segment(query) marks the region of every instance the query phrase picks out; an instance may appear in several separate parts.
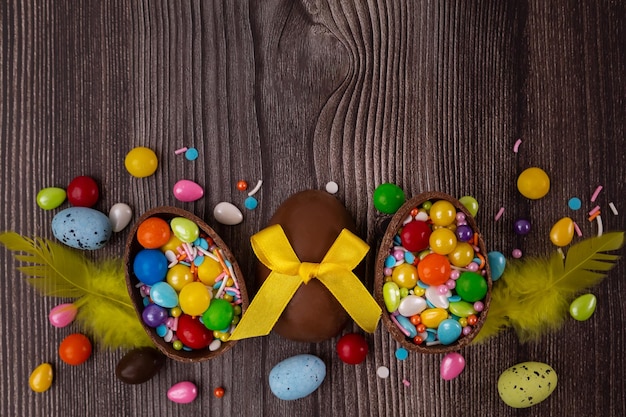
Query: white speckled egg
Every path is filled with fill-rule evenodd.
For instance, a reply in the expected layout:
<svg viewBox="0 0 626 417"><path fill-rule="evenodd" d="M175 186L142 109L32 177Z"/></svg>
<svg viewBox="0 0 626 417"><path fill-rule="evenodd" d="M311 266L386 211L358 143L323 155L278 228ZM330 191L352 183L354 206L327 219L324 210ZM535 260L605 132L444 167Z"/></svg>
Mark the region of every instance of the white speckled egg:
<svg viewBox="0 0 626 417"><path fill-rule="evenodd" d="M112 233L112 227L108 217L104 214L94 209L83 207L70 207L56 214L52 221L52 230L55 237L66 245L77 249L88 250L95 250L104 246L109 239Z"/></svg>
<svg viewBox="0 0 626 417"><path fill-rule="evenodd" d="M549 397L556 387L558 378L554 369L546 364L538 362L523 362L510 367L501 374L498 380L498 391L501 398L506 404L514 408L526 408L535 405Z"/></svg>

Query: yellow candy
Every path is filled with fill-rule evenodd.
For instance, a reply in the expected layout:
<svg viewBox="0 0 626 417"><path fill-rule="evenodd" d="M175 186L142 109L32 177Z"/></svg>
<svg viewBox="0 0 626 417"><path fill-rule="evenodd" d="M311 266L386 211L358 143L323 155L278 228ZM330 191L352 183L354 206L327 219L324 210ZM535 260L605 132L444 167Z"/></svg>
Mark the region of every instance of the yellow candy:
<svg viewBox="0 0 626 417"><path fill-rule="evenodd" d="M441 308L430 308L432 309L427 309L423 311L420 315L422 324L429 328L437 328L442 321L448 318L448 313L445 309Z"/></svg>
<svg viewBox="0 0 626 417"><path fill-rule="evenodd" d="M566 246L572 241L574 233L574 223L572 219L568 217L564 217L555 223L550 232L550 239L554 245L561 247Z"/></svg>
<svg viewBox="0 0 626 417"><path fill-rule="evenodd" d="M456 236L454 232L447 228L440 228L432 232L429 239L429 243L433 252L442 255L447 255L453 251L457 245L457 240Z"/></svg>
<svg viewBox="0 0 626 417"><path fill-rule="evenodd" d="M179 263L170 268L167 273L166 278L167 283L171 286L178 292L182 290L184 286L194 281L194 277L191 271L190 267Z"/></svg>
<svg viewBox="0 0 626 417"><path fill-rule="evenodd" d="M412 288L416 286L418 277L417 268L411 264L403 263L393 269L392 280L401 288Z"/></svg>
<svg viewBox="0 0 626 417"><path fill-rule="evenodd" d="M458 267L464 267L468 265L473 260L474 256L474 251L473 246L466 242L459 242L456 246L453 251L448 254L449 259L451 264Z"/></svg>
<svg viewBox="0 0 626 417"><path fill-rule="evenodd" d="M52 366L48 363L42 363L34 369L29 378L29 385L32 390L36 392L44 392L50 388L52 383L53 377L53 371Z"/></svg>
<svg viewBox="0 0 626 417"><path fill-rule="evenodd" d="M192 282L183 287L179 294L179 304L183 312L191 316L198 316L203 314L208 309L211 300L211 296L206 286L200 282Z"/></svg>
<svg viewBox="0 0 626 417"><path fill-rule="evenodd" d="M199 280L204 284L212 287L215 283L216 279L223 271L221 264L210 257L206 256L204 260L197 270Z"/></svg>
<svg viewBox="0 0 626 417"><path fill-rule="evenodd" d="M435 225L440 226L448 226L455 220L456 216L456 210L454 206L449 202L445 200L439 200L432 204L430 211L430 216L431 220Z"/></svg>
<svg viewBox="0 0 626 417"><path fill-rule="evenodd" d="M546 172L540 168L532 167L523 171L519 176L517 182L517 186L520 193L524 196L530 199L539 199L545 196L548 192L550 188L550 180Z"/></svg>
<svg viewBox="0 0 626 417"><path fill-rule="evenodd" d="M168 242L159 249L163 252L166 252L167 250L171 250L172 252L177 253L177 248L182 245L182 241L176 236L172 233Z"/></svg>
<svg viewBox="0 0 626 417"><path fill-rule="evenodd" d="M135 177L140 178L151 176L156 171L158 164L158 160L154 151L146 147L137 147L128 152L125 159L125 166L128 172Z"/></svg>

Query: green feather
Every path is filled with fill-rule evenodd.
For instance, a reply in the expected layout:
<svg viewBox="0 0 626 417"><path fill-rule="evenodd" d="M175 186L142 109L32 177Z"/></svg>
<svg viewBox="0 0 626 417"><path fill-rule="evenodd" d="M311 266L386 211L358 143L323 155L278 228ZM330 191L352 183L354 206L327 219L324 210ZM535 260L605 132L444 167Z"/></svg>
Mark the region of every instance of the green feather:
<svg viewBox="0 0 626 417"><path fill-rule="evenodd" d="M74 304L78 307L77 321L84 331L92 336L96 342L108 348L130 348L153 345L142 327L132 305L125 283L123 265L120 259L104 261L99 264L90 261L78 252L48 240L39 238L30 239L13 232L0 233L0 243L13 252L14 258L23 263L17 269L26 275L27 282L45 296L68 298L75 300Z"/></svg>
<svg viewBox="0 0 626 417"><path fill-rule="evenodd" d="M538 339L544 332L558 329L567 317L570 304L577 295L600 282L615 265L620 256L608 252L620 249L624 242L624 232L611 232L598 237L586 239L570 247L564 260L562 254L557 251L548 258L532 258L510 262L501 278L494 283L489 311L483 327L474 340L480 342L496 335L501 331L509 327L513 328L522 342Z"/></svg>

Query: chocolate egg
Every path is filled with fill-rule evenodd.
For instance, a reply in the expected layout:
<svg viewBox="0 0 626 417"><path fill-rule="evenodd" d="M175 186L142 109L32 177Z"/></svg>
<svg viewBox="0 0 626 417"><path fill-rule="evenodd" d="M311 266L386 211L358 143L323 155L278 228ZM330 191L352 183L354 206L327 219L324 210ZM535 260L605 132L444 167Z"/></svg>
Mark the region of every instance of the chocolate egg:
<svg viewBox="0 0 626 417"><path fill-rule="evenodd" d="M149 380L158 373L165 362L165 355L153 348L149 347L142 347L128 351L117 364L115 372L118 379L127 384L140 384Z"/></svg>
<svg viewBox="0 0 626 417"><path fill-rule="evenodd" d="M282 203L271 218L268 225L280 224L292 247L301 262L320 263L340 233L345 228L356 234L356 224L344 206L334 197L325 192L316 190L306 190L293 195ZM336 336L348 323L349 317L345 310L325 286L316 279L312 279L307 283L300 286L286 307L273 329L276 333L290 340L306 342L319 342ZM257 283L259 287L271 273L268 268L259 263L257 274Z"/></svg>

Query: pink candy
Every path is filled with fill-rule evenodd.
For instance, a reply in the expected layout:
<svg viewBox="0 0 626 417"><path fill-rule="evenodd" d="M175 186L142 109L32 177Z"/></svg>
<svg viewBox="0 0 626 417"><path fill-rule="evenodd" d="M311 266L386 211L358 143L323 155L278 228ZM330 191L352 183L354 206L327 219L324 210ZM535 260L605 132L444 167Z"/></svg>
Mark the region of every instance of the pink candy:
<svg viewBox="0 0 626 417"><path fill-rule="evenodd" d="M49 320L51 324L55 327L60 328L65 327L72 323L75 318L77 314L78 308L74 304L70 303L62 304L55 307L50 311L49 316Z"/></svg>
<svg viewBox="0 0 626 417"><path fill-rule="evenodd" d="M182 381L172 386L167 392L167 398L174 402L183 404L192 402L196 398L198 393L196 385L189 381Z"/></svg>
<svg viewBox="0 0 626 417"><path fill-rule="evenodd" d="M190 180L180 180L174 185L173 189L173 193L175 197L180 201L185 202L190 202L195 201L201 198L204 194L203 188L198 184Z"/></svg>
<svg viewBox="0 0 626 417"><path fill-rule="evenodd" d="M445 380L450 380L456 378L464 370L465 366L465 359L459 353L454 352L446 354L441 362L440 369L440 373L441 377Z"/></svg>

